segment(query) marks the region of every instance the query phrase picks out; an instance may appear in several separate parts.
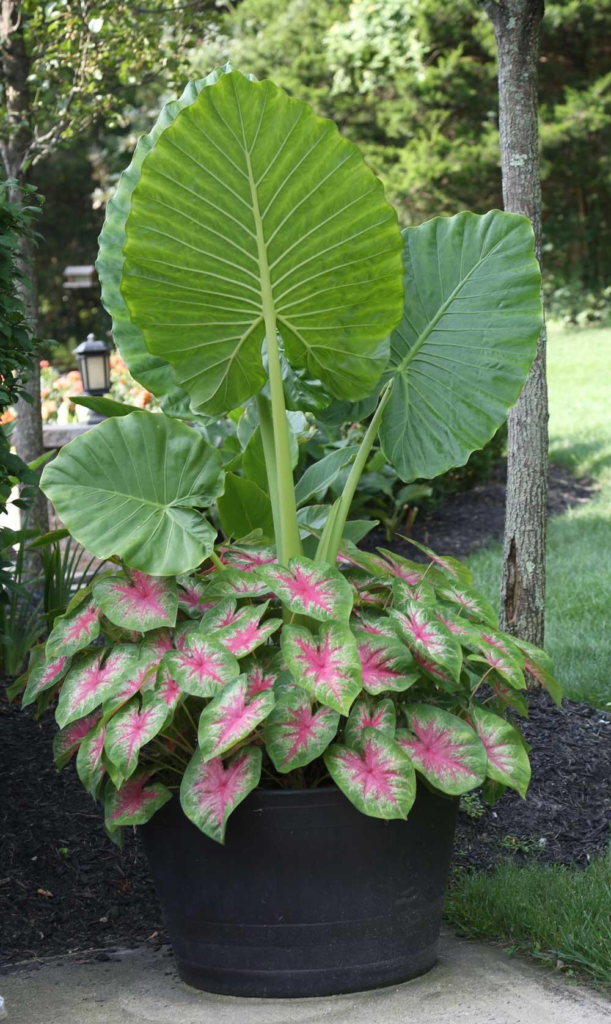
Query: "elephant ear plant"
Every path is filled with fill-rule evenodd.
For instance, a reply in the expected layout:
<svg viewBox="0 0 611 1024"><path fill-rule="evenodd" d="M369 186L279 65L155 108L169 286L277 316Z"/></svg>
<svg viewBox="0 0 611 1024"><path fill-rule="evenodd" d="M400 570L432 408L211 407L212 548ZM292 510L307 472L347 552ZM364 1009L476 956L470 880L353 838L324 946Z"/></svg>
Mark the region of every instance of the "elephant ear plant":
<svg viewBox="0 0 611 1024"><path fill-rule="evenodd" d="M381 184L336 126L268 81L258 82L226 66L188 88L141 141L109 207L97 263L116 342L136 378L162 400L162 414L107 406L109 418L65 447L44 472L42 486L72 535L95 555L115 562L117 569L78 594L31 661L23 703L56 704L55 760L61 768L73 754L84 786L105 806L107 828L116 839L123 825L143 824L178 790L184 813L208 836L222 842L230 813L257 786L303 788L334 782L361 812L380 818L407 818L419 784L455 797L480 786L492 801L509 786L525 794L530 772L525 742L503 715L507 707L526 714L525 671L559 695L545 654L500 632L494 611L472 587L469 568L424 549L425 562L359 551L357 543L372 525L349 520L351 503L375 438L404 482L435 476L463 462L494 435L526 380L541 323L540 280L529 220L497 211L481 216L464 213L400 231ZM332 452L294 481L298 439L310 411L335 402L351 403L352 417L371 416L362 444ZM231 412L240 444L224 459L213 443L214 423ZM320 504L320 496L350 466L342 494L333 505Z"/></svg>

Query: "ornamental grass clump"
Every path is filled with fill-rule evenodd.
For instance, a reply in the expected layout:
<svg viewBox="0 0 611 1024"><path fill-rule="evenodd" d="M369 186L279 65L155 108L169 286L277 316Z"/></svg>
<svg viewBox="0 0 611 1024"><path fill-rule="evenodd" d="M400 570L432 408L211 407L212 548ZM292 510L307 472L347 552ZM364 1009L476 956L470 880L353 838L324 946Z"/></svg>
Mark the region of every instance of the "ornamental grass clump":
<svg viewBox="0 0 611 1024"><path fill-rule="evenodd" d="M540 278L529 220L495 210L481 217L467 212L401 231L379 181L335 126L269 82L258 82L226 66L188 87L182 97L165 108L151 134L141 141L108 209L97 263L117 345L134 378L157 397L163 412L127 411L109 402L107 420L70 443L44 471L42 485L70 533L94 554L117 567L77 594L44 645L33 650L23 703L56 706L55 760L60 768L74 755L84 787L105 807L107 829L116 839L122 826L144 824L175 792L187 817L211 838L222 842L231 812L257 786L303 788L335 784L361 812L383 819L406 818L422 784L454 798L481 786L492 802L509 786L525 794L530 775L526 743L502 712L526 713L525 674L532 673L559 699L546 654L500 631L494 611L474 589L468 567L423 548L424 562L359 550L358 542L376 524L349 519L352 500L376 438L403 481L438 476L489 441L518 397L534 355L541 322ZM294 481L299 449L294 417L342 402L352 420L370 417L362 444L331 453ZM233 450L215 446L214 424L229 413L238 426ZM346 482L333 505L320 499L342 472Z"/></svg>

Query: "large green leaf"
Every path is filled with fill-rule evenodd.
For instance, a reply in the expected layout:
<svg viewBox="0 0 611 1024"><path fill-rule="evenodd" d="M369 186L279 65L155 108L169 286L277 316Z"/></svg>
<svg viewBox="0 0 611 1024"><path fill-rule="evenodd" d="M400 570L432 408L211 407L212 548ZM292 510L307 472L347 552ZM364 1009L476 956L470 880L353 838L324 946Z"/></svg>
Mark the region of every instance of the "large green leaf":
<svg viewBox="0 0 611 1024"><path fill-rule="evenodd" d="M120 289L131 318L151 353L171 362L177 382L189 392L195 410L213 414L237 407L261 388L267 379L262 356L265 311L276 320L289 364L304 369L339 398L357 399L369 393L388 361L388 334L400 320L403 301L401 274L401 240L395 213L385 200L382 186L353 144L341 137L332 121L319 118L306 104L285 94L270 81L256 82L226 67L217 79L194 84L190 97L150 142L129 201Z"/></svg>
<svg viewBox="0 0 611 1024"><path fill-rule="evenodd" d="M100 238L99 256L96 265L102 288L102 302L112 318L113 337L133 377L154 394L159 396L168 395L177 401L186 396L176 385L168 362L159 355L152 355L147 347L141 330L131 319L120 289L121 276L124 262L125 227L131 206L131 197L140 179L143 162L160 136L184 107L194 102L202 88L219 78L224 69L218 68L204 80L190 82L181 97L165 106L151 132L140 138L130 165L121 176L116 192L107 207L105 221Z"/></svg>
<svg viewBox="0 0 611 1024"><path fill-rule="evenodd" d="M323 498L326 492L344 467L352 461L358 452L358 446L354 445L338 449L311 465L306 469L295 488L295 495L298 506L302 506L315 497Z"/></svg>
<svg viewBox="0 0 611 1024"><path fill-rule="evenodd" d="M76 540L100 559L119 554L129 566L154 576L164 576L185 573L199 565L211 553L216 533L197 509L211 504L224 489L220 455L196 430L160 414L134 412L128 416L109 419L70 442L43 471L41 487Z"/></svg>
<svg viewBox="0 0 611 1024"><path fill-rule="evenodd" d="M239 539L249 535L254 529L261 529L264 536L273 538L274 533L271 503L267 493L252 480L241 477L228 472L225 477L225 487L224 496L218 500L218 509L222 527L226 535Z"/></svg>
<svg viewBox="0 0 611 1024"><path fill-rule="evenodd" d="M381 430L382 448L402 479L432 478L466 462L471 452L484 446L492 437L519 396L536 351L536 343L542 320L539 267L534 254L534 235L528 218L493 210L484 216L464 212L452 218L439 218L404 231L405 305L404 318L391 337L391 363L396 382L383 416Z"/></svg>

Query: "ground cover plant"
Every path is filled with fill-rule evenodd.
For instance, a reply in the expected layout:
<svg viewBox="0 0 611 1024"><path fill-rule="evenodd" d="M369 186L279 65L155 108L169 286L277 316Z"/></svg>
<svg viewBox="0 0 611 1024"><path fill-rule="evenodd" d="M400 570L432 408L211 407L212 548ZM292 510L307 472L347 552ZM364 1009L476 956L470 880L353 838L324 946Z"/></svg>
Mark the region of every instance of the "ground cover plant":
<svg viewBox="0 0 611 1024"><path fill-rule="evenodd" d="M501 716L508 706L524 714L527 672L559 696L544 653L501 633L492 607L473 589L470 569L425 549L426 565L389 553L364 554L357 545L372 524L349 518L352 502L375 440L406 484L462 464L495 434L526 379L541 323L540 278L529 220L497 212L441 218L401 233L377 179L335 127L267 81L259 83L227 67L190 86L142 140L109 208L98 265L116 342L135 379L160 399L162 414L106 403L109 419L66 446L44 473L42 487L76 541L118 567L79 592L34 654L24 684L24 703L56 704L55 762L61 767L74 755L84 786L105 805L107 829L115 839L123 825L143 824L179 789L183 811L207 835L222 842L230 813L257 784L303 788L333 780L362 812L381 818L406 818L416 796L416 780L452 797L482 786L492 802L509 786L524 795L531 775L526 746L518 730ZM358 404L373 397L369 424L361 443L327 455L294 481L297 447L290 414L338 401ZM228 464L205 437L218 419L233 410L240 449ZM332 506L315 503L345 466L351 466L341 492ZM214 506L223 531L220 539L207 511Z"/></svg>

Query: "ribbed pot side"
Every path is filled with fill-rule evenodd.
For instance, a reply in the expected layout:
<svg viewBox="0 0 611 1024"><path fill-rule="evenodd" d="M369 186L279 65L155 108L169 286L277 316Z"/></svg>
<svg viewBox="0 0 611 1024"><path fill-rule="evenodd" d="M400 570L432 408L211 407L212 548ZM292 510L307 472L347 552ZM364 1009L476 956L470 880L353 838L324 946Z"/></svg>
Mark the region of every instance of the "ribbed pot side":
<svg viewBox="0 0 611 1024"><path fill-rule="evenodd" d="M408 821L383 821L360 814L337 788L306 790L255 790L231 815L224 847L207 838L184 816L176 797L140 830L182 980L197 988L226 995L260 997L309 997L360 991L406 981L428 971L435 963L459 800L438 796L421 785Z"/></svg>

